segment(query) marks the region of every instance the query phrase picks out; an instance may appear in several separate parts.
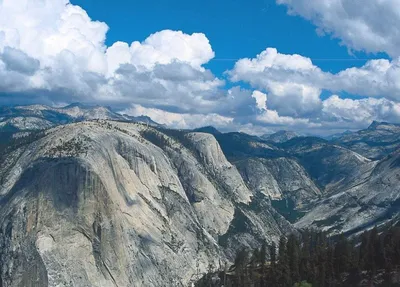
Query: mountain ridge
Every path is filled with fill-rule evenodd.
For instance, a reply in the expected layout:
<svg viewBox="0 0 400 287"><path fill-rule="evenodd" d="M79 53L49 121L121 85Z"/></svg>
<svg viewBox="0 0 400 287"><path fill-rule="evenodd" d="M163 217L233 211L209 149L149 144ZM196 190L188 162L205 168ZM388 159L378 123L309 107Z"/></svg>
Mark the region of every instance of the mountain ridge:
<svg viewBox="0 0 400 287"><path fill-rule="evenodd" d="M21 131L45 129L54 126L80 121L101 119L102 120L113 120L137 122L143 122L150 125L161 126L150 118L146 116L141 116L135 117L114 112L111 108L102 106L78 103L73 103L62 107L52 107L44 105L34 105L7 107L0 108L0 130L7 130L3 127L7 126L9 130L16 130ZM28 124L22 124L22 122L27 122ZM19 118L19 122L15 120Z"/></svg>
<svg viewBox="0 0 400 287"><path fill-rule="evenodd" d="M82 116L109 116L105 107L90 108L86 115L76 103L65 110L66 123L45 127L37 131L10 130L1 134L12 137L0 150L0 247L0 272L4 285L26 285L29 280L39 280L43 285L56 286L70 281L79 286L163 286L167 281L170 286L184 286L195 281L212 266L233 261L236 253L243 248L252 249L259 248L262 242L277 243L279 237L306 228L317 228L333 235L343 233L351 235L384 223L393 218L399 218L400 148L396 148L397 124L375 123L368 128L331 140L308 136L297 137L276 142L239 132L223 133L210 126L192 130L177 130L148 124L146 116L138 123L125 119L95 119L84 120ZM36 105L23 108L0 108L0 114L8 115L7 120L18 118L9 115L21 109L27 112L18 119L27 126L35 113L56 121L59 115L45 106ZM377 159L357 150L355 143L377 148L381 158ZM67 268L58 264L65 260L73 263ZM68 123L68 116L79 120ZM15 266L7 271L1 266Z"/></svg>
<svg viewBox="0 0 400 287"><path fill-rule="evenodd" d="M167 281L170 286L185 286L196 278L196 272L205 273L211 264L217 267L220 261L232 260L236 252L242 247L255 248L264 240L268 242L277 241L280 235L295 231L291 225L268 204L268 199L258 193L256 203L251 199L257 195L248 189L234 166L227 161L214 136L204 133L188 133L171 135L143 124L99 120L58 126L45 131L43 136L26 145L10 150L1 165L0 176L2 184L0 190L0 222L1 266L14 266L1 278L5 284L23 284L38 277L43 286L47 279L49 286L72 283L81 286L163 286ZM27 256L34 259L37 269L28 268ZM245 229L240 229L231 222L242 222ZM68 259L68 268L58 264Z"/></svg>
<svg viewBox="0 0 400 287"><path fill-rule="evenodd" d="M265 134L261 136L262 139L276 143L282 143L291 140L291 139L299 137L300 136L296 133L292 131L281 130L271 134Z"/></svg>

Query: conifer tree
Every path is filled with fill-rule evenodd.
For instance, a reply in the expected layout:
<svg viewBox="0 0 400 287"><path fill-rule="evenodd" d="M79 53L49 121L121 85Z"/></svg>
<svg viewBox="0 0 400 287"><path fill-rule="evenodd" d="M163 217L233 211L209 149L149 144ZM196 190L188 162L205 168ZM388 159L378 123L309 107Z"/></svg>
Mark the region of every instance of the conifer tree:
<svg viewBox="0 0 400 287"><path fill-rule="evenodd" d="M289 265L286 246L286 239L283 235L280 239L279 243L278 260L277 268L278 286L283 287L290 287L291 285L291 279Z"/></svg>
<svg viewBox="0 0 400 287"><path fill-rule="evenodd" d="M300 275L299 270L300 258L299 253L300 253L299 249L299 244L297 239L295 235L291 234L288 238L287 245L287 253L290 276L292 282L296 282L300 281Z"/></svg>

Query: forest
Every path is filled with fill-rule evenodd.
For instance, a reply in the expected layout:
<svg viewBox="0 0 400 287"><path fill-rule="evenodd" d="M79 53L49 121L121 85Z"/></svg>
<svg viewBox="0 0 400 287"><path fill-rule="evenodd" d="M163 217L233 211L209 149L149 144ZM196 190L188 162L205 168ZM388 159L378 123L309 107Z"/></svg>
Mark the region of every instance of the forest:
<svg viewBox="0 0 400 287"><path fill-rule="evenodd" d="M297 234L292 234L287 237L281 237L278 246L274 244L268 246L264 242L260 248L253 250L244 249L239 251L232 266L215 272L210 272L197 282L196 287L216 286L261 287L319 287L390 286L400 286L400 227L392 224L381 228L375 228L349 240L345 235L330 237L325 233L307 230Z"/></svg>

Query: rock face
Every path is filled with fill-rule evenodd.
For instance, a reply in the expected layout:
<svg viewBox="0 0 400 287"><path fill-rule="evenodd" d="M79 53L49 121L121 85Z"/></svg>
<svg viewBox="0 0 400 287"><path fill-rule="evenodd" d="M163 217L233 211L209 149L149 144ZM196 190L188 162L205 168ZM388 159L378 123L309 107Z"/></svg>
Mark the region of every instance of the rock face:
<svg viewBox="0 0 400 287"><path fill-rule="evenodd" d="M186 286L209 269L209 265L216 267L226 260L231 260L236 250L244 246L253 247L258 246L261 240L276 241L281 234L294 231L291 225L271 207L264 193L249 190L236 168L225 157L218 143L212 135L203 133L183 133L178 131L158 130L146 125L106 121L77 123L58 127L46 131L44 136L28 144L11 149L2 159L0 173L0 278L1 286Z"/></svg>
<svg viewBox="0 0 400 287"><path fill-rule="evenodd" d="M328 230L332 233L337 233L341 232L354 233L383 223L400 215L400 150L375 163L372 169L365 171L364 180L350 184L341 190L338 190L323 200L315 204L311 209L295 226L302 228L311 226Z"/></svg>
<svg viewBox="0 0 400 287"><path fill-rule="evenodd" d="M231 139L231 146L227 139L228 135L217 136L225 153L229 155L229 159L234 163L251 190L269 197L272 201L289 200L294 205L276 206L278 212L292 214L289 219L296 220L295 227L300 228L319 228L330 232L334 234L344 232L351 234L381 223L393 217L400 216L400 212L398 196L399 192L400 168L398 164L400 150L379 161L371 160L343 146L319 138L309 137L296 138L280 144L265 146L262 141L256 142L254 138L236 133Z"/></svg>
<svg viewBox="0 0 400 287"><path fill-rule="evenodd" d="M55 124L45 119L34 117L9 117L11 118L6 118L1 121L0 122L0 130L3 131L18 131L31 130L46 129L51 127Z"/></svg>
<svg viewBox="0 0 400 287"><path fill-rule="evenodd" d="M324 193L328 193L363 179L363 175L374 166L373 162L357 153L343 147L339 146L318 138L308 137L294 139L283 144L280 147L286 150L291 155L296 157L311 177L314 182L323 189Z"/></svg>
<svg viewBox="0 0 400 287"><path fill-rule="evenodd" d="M288 200L294 204L295 209L301 208L306 204L317 199L321 196L321 191L311 179L309 174L295 157L283 148L267 142L259 138L240 133L230 133L226 134L217 134L216 137L228 159L234 164L249 187L256 193L262 194L273 201Z"/></svg>
<svg viewBox="0 0 400 287"><path fill-rule="evenodd" d="M114 113L106 108L74 104L63 108L51 108L40 105L0 109L0 286L186 286L197 279L212 266L216 268L233 259L236 252L243 247L253 248L260 245L260 241L276 242L282 234L296 232L296 228L319 228L334 234L343 232L353 234L393 218L400 218L400 174L399 125L374 122L368 129L353 133L347 133L330 141L314 137L301 137L272 141L241 133L222 133L209 126L192 132L153 127L150 118L132 118ZM293 227L282 215L295 223ZM40 132L31 130L50 128ZM95 120L99 118L120 120ZM145 124L130 122L139 120Z"/></svg>
<svg viewBox="0 0 400 287"><path fill-rule="evenodd" d="M301 165L293 158L280 157L275 159L255 158L240 161L236 164L243 178L252 190L259 192L267 196L272 200L276 200L289 199L294 202L296 207L300 208L305 204L307 204L319 197L321 193L319 189L309 177L307 173Z"/></svg>

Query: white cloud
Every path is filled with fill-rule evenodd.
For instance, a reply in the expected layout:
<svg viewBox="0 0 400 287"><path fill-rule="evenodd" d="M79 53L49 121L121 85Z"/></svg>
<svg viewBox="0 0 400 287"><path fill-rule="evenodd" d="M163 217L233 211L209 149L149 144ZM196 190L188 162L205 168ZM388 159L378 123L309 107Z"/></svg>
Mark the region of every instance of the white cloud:
<svg viewBox="0 0 400 287"><path fill-rule="evenodd" d="M281 116L276 110L272 110L267 107L269 102L268 97L265 93L256 90L252 92L252 96L256 101L258 111L255 116L256 117L250 118L246 118L247 121L251 121L255 124L261 125L266 124L272 126L310 126L308 127L314 126L318 126L318 124L311 123L309 119L301 118L296 118L288 116Z"/></svg>
<svg viewBox="0 0 400 287"><path fill-rule="evenodd" d="M276 49L268 48L253 59L242 59L237 62L232 70L228 72L232 81L244 81L250 83L253 88L260 89L268 93L268 103L269 108L279 111L280 114L293 117L301 117L317 112L321 107L320 94L321 92L318 81L324 81L325 75L319 68L313 65L311 59L297 55L287 55L278 53Z"/></svg>
<svg viewBox="0 0 400 287"><path fill-rule="evenodd" d="M332 127L337 123L353 122L357 125L368 124L372 118L399 121L400 82L399 60L374 60L359 68L351 68L335 74L324 72L308 58L300 55L285 55L270 47L253 59L240 59L228 74L233 82L248 82L253 90L244 89L239 86L227 88L224 80L218 78L204 66L216 55L207 38L203 33L186 34L181 31L164 30L154 33L142 41L135 41L131 43L117 42L108 47L104 44L108 27L104 22L93 21L83 9L64 0L0 0L0 100L27 99L55 103L75 101L93 102L121 107L133 106L128 113L136 115L146 114L158 122L181 128L190 128L213 124L221 129L252 130L259 132L266 130L271 126L289 126L301 129L319 129L324 126ZM348 100L333 96L323 102L320 97L323 89L335 93L344 92L378 98ZM314 6L323 9L314 2L310 6L312 11L310 19L315 11ZM385 49L392 55L391 45L388 41ZM297 4L281 0L294 9ZM339 38L341 34L332 28L332 32Z"/></svg>
<svg viewBox="0 0 400 287"><path fill-rule="evenodd" d="M257 108L262 111L263 110L267 110L267 96L266 94L259 91L255 91L252 93L252 97L256 100Z"/></svg>
<svg viewBox="0 0 400 287"><path fill-rule="evenodd" d="M333 128L337 126L352 128L366 127L372 120L382 120L400 122L399 110L400 92L400 60L370 60L363 66L359 68L352 68L333 74L325 72L313 64L309 58L296 55L287 55L278 53L276 49L269 48L253 59L240 59L228 74L233 82L243 81L248 83L255 89L259 89L263 92L255 91L253 95L259 108L269 106L262 113L258 113L255 118L246 120L271 125L304 125L314 129L322 127ZM334 92L346 92L350 94L368 96L377 98L357 99L342 99L336 95L322 101L321 94L323 90Z"/></svg>
<svg viewBox="0 0 400 287"><path fill-rule="evenodd" d="M349 99L341 99L338 95L334 95L323 102L323 112L326 119L332 122L345 122L360 126L364 125L369 122L376 120L381 121L396 122L400 122L400 104L386 99L381 99L369 98L357 100Z"/></svg>
<svg viewBox="0 0 400 287"><path fill-rule="evenodd" d="M81 7L70 4L68 0L5 0L0 2L0 75L4 76L0 85L3 93L28 92L34 95L46 95L50 101L95 101L113 104L135 103L166 107L173 110L206 112L214 109L223 96L219 90L225 84L202 66L215 56L208 40L204 34L196 33L189 35L179 31L166 30L154 33L142 42L136 41L132 43L117 42L107 48L105 42L108 26L104 23L91 20L87 13Z"/></svg>
<svg viewBox="0 0 400 287"><path fill-rule="evenodd" d="M131 64L138 68L142 69L151 70L157 65L170 64L175 61L186 63L199 70L203 70L202 65L206 63L214 57L214 53L208 40L204 34L200 33L195 33L191 35L187 35L180 31L164 30L151 35L147 39L141 43L136 41L129 45L123 42L117 42L108 48L106 52L109 70L109 74L114 73L121 64Z"/></svg>
<svg viewBox="0 0 400 287"><path fill-rule="evenodd" d="M280 116L277 111L273 110L265 110L265 111L256 117L256 121L260 122L261 123L272 125L286 126L299 125L311 125L310 121L308 119L300 118L296 118L284 116ZM319 124L314 124L317 125Z"/></svg>
<svg viewBox="0 0 400 287"><path fill-rule="evenodd" d="M391 61L383 59L378 60L372 60L367 62L363 67L357 68L350 68L340 72L325 83L326 88L335 91L346 91L347 93L375 97L385 97L396 101L400 101L400 59L396 59Z"/></svg>
<svg viewBox="0 0 400 287"><path fill-rule="evenodd" d="M131 46L134 64L138 66L142 65L148 68L153 66L157 63L162 64L168 64L175 60L187 63L194 67L199 68L214 57L214 53L208 40L204 34L200 33L196 33L189 35L183 33L180 31L165 30L149 36L143 43L133 42Z"/></svg>
<svg viewBox="0 0 400 287"><path fill-rule="evenodd" d="M233 82L243 81L247 82L254 88L267 92L269 96L269 106L284 115L293 116L307 116L321 109L320 95L323 89L333 92L345 92L349 94L382 98L388 98L400 102L400 58L390 61L385 59L373 60L368 61L364 66L357 68L350 68L335 74L322 71L319 67L315 66L309 58L297 55L287 55L278 53L275 49L268 48L253 59L240 59L228 74Z"/></svg>
<svg viewBox="0 0 400 287"><path fill-rule="evenodd" d="M24 74L30 75L35 73L39 68L40 63L39 61L28 56L28 55L21 51L7 46L3 49L3 53L0 54L0 58L5 65L5 68L10 71L15 71Z"/></svg>
<svg viewBox="0 0 400 287"><path fill-rule="evenodd" d="M370 52L385 52L392 57L396 57L400 56L400 51L398 48L400 45L400 4L399 0L365 0L361 1L349 0L320 0L316 1L302 0L277 0L277 3L286 5L289 9L289 14L299 15L313 22L318 28L317 32L330 34L334 37L340 39L342 44L354 50Z"/></svg>
<svg viewBox="0 0 400 287"><path fill-rule="evenodd" d="M140 116L144 115L148 116L153 120L158 123L166 125L170 127L181 129L189 129L202 127L207 126L213 126L217 128L225 128L233 123L233 118L226 117L215 114L205 114L207 115L196 114L178 113L168 112L164 110L152 108L147 108L140 105L133 105L132 107L121 112L121 113L133 116Z"/></svg>
<svg viewBox="0 0 400 287"><path fill-rule="evenodd" d="M31 57L40 60L42 67L47 66L51 66L54 58L58 56L64 51L68 51L74 54L82 68L95 72L104 72L105 68L105 61L103 54L105 47L104 43L108 26L104 23L91 20L85 11L78 6L72 5L67 1L63 0L17 0L5 0L0 3L0 33L3 39L0 43L0 50L7 46L17 49L22 51Z"/></svg>

